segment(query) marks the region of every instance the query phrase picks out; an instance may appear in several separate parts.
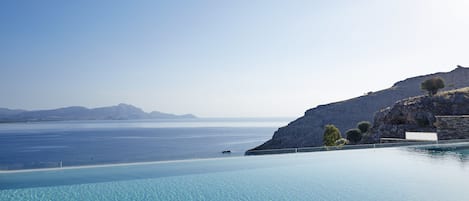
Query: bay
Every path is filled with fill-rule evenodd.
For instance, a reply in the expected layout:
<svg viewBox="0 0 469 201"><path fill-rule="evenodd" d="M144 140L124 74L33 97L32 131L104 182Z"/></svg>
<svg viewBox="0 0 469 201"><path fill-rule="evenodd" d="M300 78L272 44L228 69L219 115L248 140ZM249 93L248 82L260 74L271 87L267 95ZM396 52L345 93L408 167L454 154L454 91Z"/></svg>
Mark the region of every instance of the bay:
<svg viewBox="0 0 469 201"><path fill-rule="evenodd" d="M271 138L277 128L285 125L292 119L286 118L198 118L200 119L172 120L130 120L108 121L70 121L50 122L16 123L0 124L0 170L43 168L89 165L139 162L221 157L240 156L247 150L256 146ZM222 154L222 150L230 150L232 154Z"/></svg>

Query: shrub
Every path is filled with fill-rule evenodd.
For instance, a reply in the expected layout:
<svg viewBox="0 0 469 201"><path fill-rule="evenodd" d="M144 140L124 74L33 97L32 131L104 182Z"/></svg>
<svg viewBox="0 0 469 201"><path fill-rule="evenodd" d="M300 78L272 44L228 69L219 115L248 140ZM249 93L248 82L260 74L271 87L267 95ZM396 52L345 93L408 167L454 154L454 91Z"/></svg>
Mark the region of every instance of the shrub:
<svg viewBox="0 0 469 201"><path fill-rule="evenodd" d="M429 96L431 96L435 95L438 91L440 89L444 88L445 86L444 80L440 77L433 77L422 82L421 85L421 89L427 91Z"/></svg>
<svg viewBox="0 0 469 201"><path fill-rule="evenodd" d="M349 143L349 141L348 140L344 138L341 138L335 142L335 145L338 146L343 146Z"/></svg>
<svg viewBox="0 0 469 201"><path fill-rule="evenodd" d="M362 134L367 133L368 133L371 127L371 123L367 121L361 121L363 122L359 122L357 125L358 130L359 129Z"/></svg>
<svg viewBox="0 0 469 201"><path fill-rule="evenodd" d="M339 129L333 125L326 125L325 128L324 133L323 142L325 146L335 146L335 142L341 138L341 134Z"/></svg>
<svg viewBox="0 0 469 201"><path fill-rule="evenodd" d="M355 144L359 142L361 140L362 136L362 132L358 129L349 129L346 133L346 139L350 141L351 143Z"/></svg>

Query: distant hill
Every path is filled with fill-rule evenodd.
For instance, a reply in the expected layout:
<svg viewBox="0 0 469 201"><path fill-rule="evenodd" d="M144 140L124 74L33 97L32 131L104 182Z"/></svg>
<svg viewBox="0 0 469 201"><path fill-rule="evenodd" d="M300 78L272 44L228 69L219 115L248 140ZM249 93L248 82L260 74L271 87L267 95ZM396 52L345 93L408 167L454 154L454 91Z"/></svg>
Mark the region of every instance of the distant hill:
<svg viewBox="0 0 469 201"><path fill-rule="evenodd" d="M3 118L14 115L24 112L26 111L24 110L15 110L4 108L0 108L0 119Z"/></svg>
<svg viewBox="0 0 469 201"><path fill-rule="evenodd" d="M437 76L442 77L445 81L447 87L443 90L450 90L469 86L469 68L459 66L451 72L438 73L410 78L396 83L390 88L348 100L319 106L306 111L305 115L290 123L286 126L278 129L274 134L272 139L255 148L254 150L302 147L319 146L323 145L323 129L326 124L334 124L341 130L343 136L347 129L354 128L359 121L372 121L375 112L392 105L397 101L403 99L424 94L420 87L420 83L425 80Z"/></svg>
<svg viewBox="0 0 469 201"><path fill-rule="evenodd" d="M120 104L116 106L103 107L90 109L84 107L76 106L47 110L28 111L24 110L12 110L4 108L0 108L0 122L13 122L36 121L50 121L73 120L121 120L144 119L170 119L193 118L197 117L191 114L179 115L164 113L155 111L150 113L146 113L141 109L128 104Z"/></svg>

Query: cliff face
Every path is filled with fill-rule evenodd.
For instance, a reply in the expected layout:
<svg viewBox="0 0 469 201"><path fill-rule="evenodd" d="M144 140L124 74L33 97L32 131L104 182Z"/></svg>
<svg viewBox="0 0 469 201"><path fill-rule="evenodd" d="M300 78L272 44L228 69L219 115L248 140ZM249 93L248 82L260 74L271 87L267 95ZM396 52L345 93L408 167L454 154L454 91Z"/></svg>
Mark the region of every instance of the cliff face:
<svg viewBox="0 0 469 201"><path fill-rule="evenodd" d="M437 121L435 116L446 115L462 115L469 114L469 87L465 88L443 92L432 97L428 96L421 96L405 99L396 103L391 107L382 110L376 114L372 131L374 139L377 140L382 137L389 138L405 138L405 131L427 131L436 132L435 122Z"/></svg>
<svg viewBox="0 0 469 201"><path fill-rule="evenodd" d="M445 90L461 88L469 86L469 68L459 67L452 71L444 73L438 73L410 78L396 83L390 88L352 99L320 106L306 111L305 115L290 123L286 126L278 129L274 134L272 139L253 149L254 150L318 146L322 146L323 129L326 124L334 124L343 132L348 129L355 127L357 122L364 121L372 121L375 112L392 105L397 101L406 98L424 94L420 88L420 83L425 80L437 76L442 77L445 81L447 86Z"/></svg>

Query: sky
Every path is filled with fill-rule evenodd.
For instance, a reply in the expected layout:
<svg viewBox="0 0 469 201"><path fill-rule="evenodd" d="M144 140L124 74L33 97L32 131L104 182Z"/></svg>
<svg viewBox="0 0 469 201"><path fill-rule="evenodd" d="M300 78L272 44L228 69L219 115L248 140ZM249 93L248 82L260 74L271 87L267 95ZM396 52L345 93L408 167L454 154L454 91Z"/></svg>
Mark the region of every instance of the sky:
<svg viewBox="0 0 469 201"><path fill-rule="evenodd" d="M69 106L97 107L128 103L149 111L155 110L179 114L191 113L203 117L300 117L309 108L362 95L367 92L390 88L395 82L409 77L431 73L451 71L456 65L469 66L467 51L469 44L469 0L395 0L391 1L379 0L252 0L148 1L94 0L72 1L50 0L6 0L0 2L0 107L28 109L48 109Z"/></svg>

